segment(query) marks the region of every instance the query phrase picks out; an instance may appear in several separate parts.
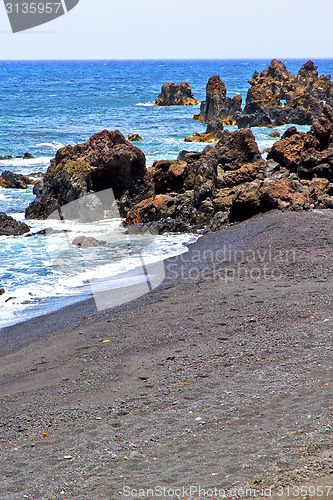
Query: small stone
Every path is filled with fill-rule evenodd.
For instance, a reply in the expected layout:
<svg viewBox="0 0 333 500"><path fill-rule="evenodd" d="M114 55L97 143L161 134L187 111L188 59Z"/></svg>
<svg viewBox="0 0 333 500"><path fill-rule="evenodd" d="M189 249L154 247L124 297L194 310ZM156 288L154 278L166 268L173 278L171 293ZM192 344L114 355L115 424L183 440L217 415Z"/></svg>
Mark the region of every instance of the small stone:
<svg viewBox="0 0 333 500"><path fill-rule="evenodd" d="M68 460L74 459L73 458L73 456L69 455L65 455L63 458L63 459Z"/></svg>
<svg viewBox="0 0 333 500"><path fill-rule="evenodd" d="M142 139L142 137L138 134L133 133L129 133L128 138L129 141L141 141Z"/></svg>

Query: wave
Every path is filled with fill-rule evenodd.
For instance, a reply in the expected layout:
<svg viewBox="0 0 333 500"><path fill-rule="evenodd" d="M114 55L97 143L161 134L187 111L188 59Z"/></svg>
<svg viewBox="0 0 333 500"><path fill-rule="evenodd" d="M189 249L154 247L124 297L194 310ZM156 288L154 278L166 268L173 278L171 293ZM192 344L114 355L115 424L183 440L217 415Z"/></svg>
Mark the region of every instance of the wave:
<svg viewBox="0 0 333 500"><path fill-rule="evenodd" d="M3 160L0 160L0 167L3 166L7 167L8 166L36 166L40 165L41 166L45 166L49 163L52 158L53 157L39 157L37 158L29 159L19 158L15 158Z"/></svg>
<svg viewBox="0 0 333 500"><path fill-rule="evenodd" d="M55 142L47 142L36 144L36 147L40 147L49 148L55 150L61 149L62 148L66 146L68 144L64 144L59 142L53 141Z"/></svg>
<svg viewBox="0 0 333 500"><path fill-rule="evenodd" d="M8 277L7 283L0 283L7 291L0 298L0 329L45 313L57 310L74 302L83 300L97 291L115 289L132 286L145 281L142 271L142 259L139 252L142 247L141 237L133 235L124 239L123 230L119 231L119 223L121 219L100 221L96 234L96 223L83 225L74 221L68 221L67 229L71 228L71 234L55 234L47 237L29 238L20 237L15 240L15 245L29 246L24 253L37 252L46 272L42 274L37 272L29 277L25 272L26 261L17 262L11 262L11 267L14 271L12 277ZM167 258L187 251L187 245L198 238L192 234L170 235L151 236L144 251L144 261L145 265L162 261ZM111 230L111 243L113 247L109 248L108 253L104 254L106 247L98 248L92 251L92 260L85 261L82 256L77 259L76 252L71 243L75 236L82 234L84 228L86 233L105 239ZM40 221L36 226L50 225L50 221ZM54 228L61 227L61 221L54 221ZM10 249L6 248L6 256L10 253ZM33 278L33 282L28 281ZM110 251L112 256L110 260Z"/></svg>
<svg viewBox="0 0 333 500"><path fill-rule="evenodd" d="M149 107L154 106L154 103L148 102L146 103L137 103L136 106L145 107Z"/></svg>

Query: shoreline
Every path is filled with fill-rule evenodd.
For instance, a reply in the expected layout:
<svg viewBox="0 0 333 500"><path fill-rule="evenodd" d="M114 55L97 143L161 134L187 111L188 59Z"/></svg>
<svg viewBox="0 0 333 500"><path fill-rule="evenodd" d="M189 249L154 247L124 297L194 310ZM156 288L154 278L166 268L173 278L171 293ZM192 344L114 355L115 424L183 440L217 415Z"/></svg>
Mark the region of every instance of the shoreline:
<svg viewBox="0 0 333 500"><path fill-rule="evenodd" d="M332 342L331 331L332 303L331 249L332 210L317 212L270 212L206 235L190 246L186 261L180 255L166 261L166 277L162 285L150 294L125 305L95 314L92 301L17 326L12 333L19 336L19 341L2 351L1 384L2 408L0 414L0 459L3 475L0 481L0 492L9 500L24 496L48 500L61 494L63 498L88 500L122 499L127 485L133 488L176 487L196 484L203 488L220 487L229 491L233 487L255 486L259 499L261 490L274 484L271 498L275 498L278 486L330 484L333 450L331 431ZM296 258L274 263L284 274L278 279L257 280L225 278L224 270L230 263L221 263L214 269L212 258L224 245L239 252L233 263L234 268L272 266L270 258L249 262L249 249L262 256L269 245L284 253L296 249ZM197 279L190 279L195 266Z"/></svg>

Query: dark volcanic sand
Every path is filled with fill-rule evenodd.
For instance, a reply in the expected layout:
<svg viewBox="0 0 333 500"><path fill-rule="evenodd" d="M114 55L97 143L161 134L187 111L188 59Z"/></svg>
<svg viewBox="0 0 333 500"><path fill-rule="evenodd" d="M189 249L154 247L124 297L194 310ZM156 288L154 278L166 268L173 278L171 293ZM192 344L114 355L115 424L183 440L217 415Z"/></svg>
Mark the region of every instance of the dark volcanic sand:
<svg viewBox="0 0 333 500"><path fill-rule="evenodd" d="M69 499L99 500L134 498L120 493L126 485L138 489L165 487L169 499L173 489L185 487L178 498L200 498L190 486L224 489L229 498L262 498L272 493L266 489L275 484L274 498L301 498L300 492L289 485L304 485L303 498L333 498L333 478L332 393L333 381L332 358L332 243L333 211L318 212L271 212L203 237L190 247L190 253L166 263L167 276L163 285L149 295L123 307L97 314L92 302L83 303L44 318L3 330L0 337L21 340L2 350L0 430L0 499ZM221 263L221 254L216 254L225 245L238 251L237 262ZM246 487L256 488L256 495L228 489ZM208 248L215 252L215 267L209 251L199 263L195 262ZM229 269L226 283L226 265Z"/></svg>

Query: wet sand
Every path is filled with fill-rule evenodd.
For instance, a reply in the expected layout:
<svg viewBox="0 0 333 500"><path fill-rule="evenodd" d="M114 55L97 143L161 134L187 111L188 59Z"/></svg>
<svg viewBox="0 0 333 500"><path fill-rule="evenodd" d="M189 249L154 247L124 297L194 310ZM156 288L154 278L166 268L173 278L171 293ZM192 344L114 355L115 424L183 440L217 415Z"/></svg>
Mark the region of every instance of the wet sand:
<svg viewBox="0 0 333 500"><path fill-rule="evenodd" d="M96 500L138 498L141 489L141 498L174 498L219 498L224 491L227 498L333 498L332 388L333 384L332 351L332 249L333 210L309 212L271 212L202 237L183 255L165 262L166 277L163 284L151 293L131 303L98 313L92 300L78 304L57 313L2 330L0 336L2 343L0 433L0 497L6 499L83 499ZM294 488L303 485L303 491Z"/></svg>

